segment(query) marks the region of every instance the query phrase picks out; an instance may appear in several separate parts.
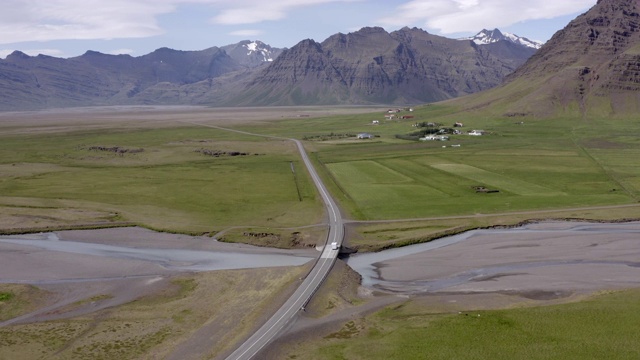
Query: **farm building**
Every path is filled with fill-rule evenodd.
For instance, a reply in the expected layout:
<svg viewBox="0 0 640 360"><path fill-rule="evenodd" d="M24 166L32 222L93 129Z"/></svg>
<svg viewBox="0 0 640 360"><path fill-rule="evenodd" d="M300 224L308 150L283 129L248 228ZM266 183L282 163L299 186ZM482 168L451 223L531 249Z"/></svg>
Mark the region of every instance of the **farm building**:
<svg viewBox="0 0 640 360"><path fill-rule="evenodd" d="M358 134L357 135L357 139L371 139L375 137L374 135L367 133L360 133Z"/></svg>
<svg viewBox="0 0 640 360"><path fill-rule="evenodd" d="M445 135L441 135L429 134L424 137L418 139L421 141L448 141L449 139L449 137Z"/></svg>

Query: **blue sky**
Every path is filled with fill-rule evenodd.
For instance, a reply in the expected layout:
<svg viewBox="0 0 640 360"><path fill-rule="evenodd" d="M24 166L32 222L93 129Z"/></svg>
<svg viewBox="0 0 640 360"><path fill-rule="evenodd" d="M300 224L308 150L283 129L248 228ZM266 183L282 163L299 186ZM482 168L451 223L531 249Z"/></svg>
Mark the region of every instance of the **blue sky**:
<svg viewBox="0 0 640 360"><path fill-rule="evenodd" d="M473 35L483 29L495 28L534 40L545 41L577 16L596 4L596 0L530 0L523 2L506 0L247 0L3 0L3 9L0 15L0 58L4 57L16 49L31 55L43 54L59 57L78 56L89 50L110 54L127 54L141 56L161 47L167 47L178 50L199 50L236 43L242 40L259 40L276 47L292 47L301 40L310 38L320 42L338 32L349 33L366 26L380 26L391 32L405 26L421 28L433 34L454 38Z"/></svg>

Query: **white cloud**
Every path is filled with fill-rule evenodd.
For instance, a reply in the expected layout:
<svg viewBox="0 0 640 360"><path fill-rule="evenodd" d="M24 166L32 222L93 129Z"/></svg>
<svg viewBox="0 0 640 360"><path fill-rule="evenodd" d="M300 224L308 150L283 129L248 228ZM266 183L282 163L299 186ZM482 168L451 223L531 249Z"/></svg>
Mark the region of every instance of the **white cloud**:
<svg viewBox="0 0 640 360"><path fill-rule="evenodd" d="M211 11L213 23L226 25L239 24L248 24L271 20L277 20L285 18L288 12L296 8L335 2L362 1L360 0L277 0L273 1L255 0L84 0L4 0L0 17L0 44L6 44L23 42L78 39L82 40L95 39L141 38L159 35L165 33L158 23L158 16L175 12L178 7L196 4L208 6Z"/></svg>
<svg viewBox="0 0 640 360"><path fill-rule="evenodd" d="M27 2L20 0L8 0L3 5L3 10L0 16L0 43L4 44L31 41L43 41L65 39L99 39L144 37L161 34L163 30L157 25L156 16L170 12L175 9L175 1L169 0L140 0L136 1L120 0L103 1L99 0L32 0Z"/></svg>
<svg viewBox="0 0 640 360"><path fill-rule="evenodd" d="M263 34L263 31L259 30L254 30L249 29L245 30L241 30L230 32L229 35L236 36L248 37L252 37L257 36Z"/></svg>
<svg viewBox="0 0 640 360"><path fill-rule="evenodd" d="M222 8L222 12L213 18L212 22L218 24L234 25L243 24L251 24L266 21L272 21L284 19L287 15L287 13L297 8L337 2L353 2L362 0L280 0L274 1L252 0L218 0L217 2Z"/></svg>
<svg viewBox="0 0 640 360"><path fill-rule="evenodd" d="M411 0L397 7L395 13L379 20L383 25L399 26L418 23L429 29L435 29L444 34L449 34L463 32L475 32L483 28L506 27L521 22L529 20L550 19L586 10L595 4L597 0L531 0L524 2L509 0Z"/></svg>
<svg viewBox="0 0 640 360"><path fill-rule="evenodd" d="M168 17L176 11L188 9L192 5L198 5L197 11L206 11L205 16L210 18L212 23L218 25L240 25L281 20L289 17L292 12L305 7L362 1L362 14L369 16L385 16L381 12L386 11L387 16L376 23L371 22L366 25L414 25L437 30L444 34L459 32L476 31L484 27L503 27L526 20L551 18L585 10L597 0L531 0L523 3L510 0L403 0L299 0L84 0L3 0L0 15L0 44L11 44L34 41L66 40L75 39L81 40L142 38L160 35L165 32L160 23L160 16ZM237 32L233 35L252 36L256 34ZM319 19L326 23L333 19ZM223 34L234 29L222 30ZM364 22L361 16L356 22Z"/></svg>

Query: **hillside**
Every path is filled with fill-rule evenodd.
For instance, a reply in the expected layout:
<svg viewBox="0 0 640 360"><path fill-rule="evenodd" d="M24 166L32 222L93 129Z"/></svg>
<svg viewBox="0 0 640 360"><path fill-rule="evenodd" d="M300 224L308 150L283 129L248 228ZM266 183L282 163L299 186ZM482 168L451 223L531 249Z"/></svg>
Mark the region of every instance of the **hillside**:
<svg viewBox="0 0 640 360"><path fill-rule="evenodd" d="M285 52L268 67L262 70L242 89L239 104L278 105L322 104L369 104L374 103L399 104L433 102L478 92L499 85L504 77L513 71L536 51L529 48L504 41L492 44L478 45L471 40L463 41L432 35L420 29L405 28L389 33L378 26L347 34L335 34L321 43L310 40L303 41Z"/></svg>
<svg viewBox="0 0 640 360"><path fill-rule="evenodd" d="M638 0L600 0L595 6L569 23L565 28L559 31L534 55L521 67L507 78L503 86L465 99L465 107L474 109L485 108L504 114L545 116L565 114L586 116L634 113L640 111L640 18Z"/></svg>

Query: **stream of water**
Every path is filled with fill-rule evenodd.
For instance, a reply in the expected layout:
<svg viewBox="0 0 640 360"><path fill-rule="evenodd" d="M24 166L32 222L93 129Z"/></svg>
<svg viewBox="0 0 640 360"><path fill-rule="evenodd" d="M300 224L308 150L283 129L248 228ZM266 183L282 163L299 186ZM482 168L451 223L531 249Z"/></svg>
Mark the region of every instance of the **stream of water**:
<svg viewBox="0 0 640 360"><path fill-rule="evenodd" d="M286 266L298 266L309 262L313 258L305 256L269 253L265 254L234 252L221 252L196 250L174 249L139 248L92 243L60 240L54 233L44 234L47 239L27 239L16 237L4 236L0 237L0 243L31 246L52 251L133 260L140 260L156 264L168 270L189 271L203 271Z"/></svg>
<svg viewBox="0 0 640 360"><path fill-rule="evenodd" d="M626 268L640 268L640 257L634 257L633 254L640 254L640 222L620 223L592 223L552 222L547 223L532 224L518 228L474 230L425 243L371 253L353 254L346 260L347 264L361 275L363 286L405 293L421 293L441 290L473 282L496 280L501 277L516 276L542 268L577 266L620 266ZM512 249L508 258L491 258L496 262L460 271L453 271L445 276L437 277L425 273L422 279L400 280L391 280L381 277L381 271L386 267L402 268L401 262L392 260L412 259L411 264L416 264L415 258L423 256L426 263L434 251L458 244L461 255L466 248L460 245L475 240L473 250L477 252L476 257L490 256L490 252L508 248ZM505 243L511 245L501 247L499 242L492 241L491 246L481 250L477 243L486 240L493 240L498 237ZM537 244L554 239L565 248L549 250L549 243L542 245ZM601 258L593 254L603 248L607 249ZM463 268L464 264L457 263L453 256L449 262L456 263L455 268ZM516 251L519 241L527 244ZM406 265L404 270L411 271L410 265ZM568 255L563 253L568 248ZM616 245L610 245L616 240ZM629 252L629 245L633 252Z"/></svg>

